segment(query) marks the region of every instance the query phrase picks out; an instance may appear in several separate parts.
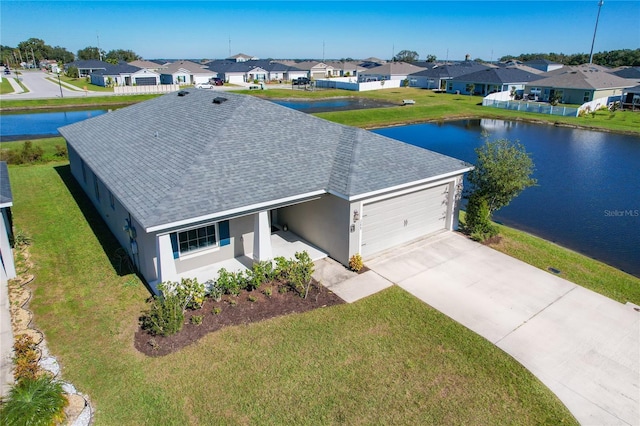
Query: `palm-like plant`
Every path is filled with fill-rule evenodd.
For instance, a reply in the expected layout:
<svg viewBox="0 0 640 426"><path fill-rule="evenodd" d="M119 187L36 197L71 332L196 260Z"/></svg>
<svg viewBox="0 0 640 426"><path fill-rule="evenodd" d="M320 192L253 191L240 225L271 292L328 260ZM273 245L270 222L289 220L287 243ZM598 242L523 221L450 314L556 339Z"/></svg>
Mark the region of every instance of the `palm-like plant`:
<svg viewBox="0 0 640 426"><path fill-rule="evenodd" d="M50 376L42 376L34 379L30 378L21 380L9 391L8 398L2 402L0 410L0 424L10 426L26 425L31 426L49 426L63 421L65 417L64 409L69 404L60 382L54 381Z"/></svg>

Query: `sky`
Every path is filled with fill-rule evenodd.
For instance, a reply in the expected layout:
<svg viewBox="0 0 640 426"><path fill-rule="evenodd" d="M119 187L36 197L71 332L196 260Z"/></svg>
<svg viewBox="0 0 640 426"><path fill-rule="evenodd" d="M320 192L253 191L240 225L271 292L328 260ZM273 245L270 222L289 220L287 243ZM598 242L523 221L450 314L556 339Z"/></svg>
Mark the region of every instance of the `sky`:
<svg viewBox="0 0 640 426"><path fill-rule="evenodd" d="M231 0L220 2L191 0L187 1L26 1L0 0L0 44L14 47L30 38L39 38L51 46L61 46L74 53L88 46L98 46L106 52L116 49L132 50L145 59L223 59L240 52L260 58L291 59L390 58L402 50L416 51L422 59L434 54L439 60L459 60L470 54L471 59L496 60L503 56L525 53L589 53L598 12L598 1L375 1L272 1L252 2ZM601 9L594 52L640 48L640 0L606 0Z"/></svg>

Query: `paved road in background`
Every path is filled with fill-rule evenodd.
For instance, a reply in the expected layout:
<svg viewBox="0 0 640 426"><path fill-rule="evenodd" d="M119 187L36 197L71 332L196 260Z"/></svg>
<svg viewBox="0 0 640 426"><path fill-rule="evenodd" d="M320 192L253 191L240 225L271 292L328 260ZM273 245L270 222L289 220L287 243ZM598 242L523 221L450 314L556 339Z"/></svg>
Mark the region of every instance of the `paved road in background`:
<svg viewBox="0 0 640 426"><path fill-rule="evenodd" d="M31 71L21 71L19 77L24 85L29 91L24 93L15 80L16 76L13 71L8 75L2 74L2 78L8 78L14 89L15 93L0 95L0 99L5 100L30 99L71 98L105 96L118 96L111 92L85 91L62 82L58 83L56 74L48 73L38 70ZM246 85L234 85L216 86L212 89L191 89L194 90L228 91L239 90L246 90L252 83L246 83ZM286 84L268 84L266 88L290 89L292 85Z"/></svg>

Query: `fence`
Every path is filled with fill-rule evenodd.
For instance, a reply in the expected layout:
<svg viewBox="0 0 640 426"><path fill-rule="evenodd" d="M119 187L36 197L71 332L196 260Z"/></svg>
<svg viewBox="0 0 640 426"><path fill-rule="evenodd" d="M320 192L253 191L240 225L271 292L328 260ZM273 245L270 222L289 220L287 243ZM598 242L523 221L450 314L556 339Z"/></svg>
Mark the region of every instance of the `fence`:
<svg viewBox="0 0 640 426"><path fill-rule="evenodd" d="M343 78L320 79L315 81L315 85L317 88L336 89L341 89L355 91L367 91L394 88L399 88L403 82L403 80L389 80L365 82L358 83L356 77L341 77Z"/></svg>
<svg viewBox="0 0 640 426"><path fill-rule="evenodd" d="M559 106L554 106L549 104L543 103L523 101L518 101L510 100L510 93L505 91L505 92L494 93L484 98L482 105L492 107L527 112L551 115L564 116L578 116L578 108ZM509 100L505 100L506 96Z"/></svg>
<svg viewBox="0 0 640 426"><path fill-rule="evenodd" d="M134 86L114 86L114 94L119 95L146 94L156 94L167 93L176 91L180 90L180 86L176 84L171 84L167 85L148 85Z"/></svg>

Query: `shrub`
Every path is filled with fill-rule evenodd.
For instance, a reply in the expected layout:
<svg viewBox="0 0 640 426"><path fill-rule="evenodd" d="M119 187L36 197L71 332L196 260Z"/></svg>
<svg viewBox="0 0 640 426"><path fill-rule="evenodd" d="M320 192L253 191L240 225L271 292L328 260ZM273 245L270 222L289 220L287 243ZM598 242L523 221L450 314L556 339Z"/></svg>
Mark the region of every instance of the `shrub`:
<svg viewBox="0 0 640 426"><path fill-rule="evenodd" d="M223 289L219 286L217 282L213 280L209 280L204 283L205 288L205 292L215 301L218 302L222 299L221 298L224 293Z"/></svg>
<svg viewBox="0 0 640 426"><path fill-rule="evenodd" d="M22 149L7 150L3 150L3 156L8 164L28 164L37 162L42 160L44 152L41 146L34 146L32 141L25 141L22 145Z"/></svg>
<svg viewBox="0 0 640 426"><path fill-rule="evenodd" d="M201 325L203 320L203 315L193 315L190 319L191 324L197 325Z"/></svg>
<svg viewBox="0 0 640 426"><path fill-rule="evenodd" d="M159 335L166 336L174 334L181 330L184 322L184 305L177 295L173 294L165 294L164 297L155 296L151 306L149 310L145 312L142 318L142 328L154 335Z"/></svg>
<svg viewBox="0 0 640 426"><path fill-rule="evenodd" d="M215 281L218 287L224 294L237 295L240 293L240 286L237 274L230 272L223 268L221 268L218 273L218 279Z"/></svg>
<svg viewBox="0 0 640 426"><path fill-rule="evenodd" d="M257 297L253 295L249 295L251 296L248 296L248 300L251 302L255 302L257 301Z"/></svg>
<svg viewBox="0 0 640 426"><path fill-rule="evenodd" d="M485 198L474 193L470 197L467 206L465 222L465 230L471 237L473 239L477 241L483 241L491 237L495 236L498 232L497 228L491 223L488 204Z"/></svg>
<svg viewBox="0 0 640 426"><path fill-rule="evenodd" d="M65 418L64 409L69 403L64 393L61 383L48 376L44 375L37 378L23 379L10 389L7 399L3 403L0 412L0 425L23 425L46 426L63 422Z"/></svg>
<svg viewBox="0 0 640 426"><path fill-rule="evenodd" d="M272 287L268 287L264 289L263 292L266 295L264 296L271 297L272 295Z"/></svg>
<svg viewBox="0 0 640 426"><path fill-rule="evenodd" d="M182 278L180 283L174 282L163 282L158 287L164 296L171 295L175 295L184 308L182 309L197 309L201 308L206 294L204 284L198 283L197 279L193 278Z"/></svg>
<svg viewBox="0 0 640 426"><path fill-rule="evenodd" d="M313 262L307 252L303 251L304 252L296 252L295 257L296 261L291 269L290 282L290 286L299 293L300 296L306 298L311 284L311 278L313 271Z"/></svg>
<svg viewBox="0 0 640 426"><path fill-rule="evenodd" d="M355 253L349 260L349 266L352 271L358 272L362 269L363 265L364 267L361 255L359 253Z"/></svg>
<svg viewBox="0 0 640 426"><path fill-rule="evenodd" d="M215 315L219 315L221 312L222 311L220 307L214 307L212 311L213 314Z"/></svg>
<svg viewBox="0 0 640 426"><path fill-rule="evenodd" d="M13 346L14 350L14 378L16 382L18 382L24 379L36 379L41 371L38 365L38 354L36 348L37 346L30 335L20 335L15 341Z"/></svg>
<svg viewBox="0 0 640 426"><path fill-rule="evenodd" d="M55 145L55 151L54 156L58 158L67 158L68 156L68 154L67 147L63 145Z"/></svg>

